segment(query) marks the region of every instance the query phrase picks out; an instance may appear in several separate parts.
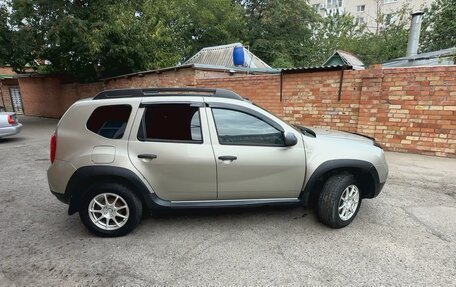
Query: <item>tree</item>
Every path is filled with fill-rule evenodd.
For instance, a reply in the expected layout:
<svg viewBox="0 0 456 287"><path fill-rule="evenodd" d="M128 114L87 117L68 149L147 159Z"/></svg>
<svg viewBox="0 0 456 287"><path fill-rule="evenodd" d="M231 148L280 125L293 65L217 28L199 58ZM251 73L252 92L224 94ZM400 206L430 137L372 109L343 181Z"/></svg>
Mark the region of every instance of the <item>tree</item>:
<svg viewBox="0 0 456 287"><path fill-rule="evenodd" d="M307 64L312 65L322 65L334 51L338 49L357 53L359 49L358 48L361 36L365 31L365 25L359 25L355 23L355 18L348 14L334 14L326 17L314 24L313 28L314 34L312 38L313 44L313 55L310 62Z"/></svg>
<svg viewBox="0 0 456 287"><path fill-rule="evenodd" d="M426 9L422 29L421 46L424 51L433 51L452 47L456 46L456 0L437 0L431 4L430 9Z"/></svg>
<svg viewBox="0 0 456 287"><path fill-rule="evenodd" d="M0 63L1 65L5 65L8 60L9 49L8 45L9 40L11 37L11 32L8 26L8 13L7 9L4 5L0 4Z"/></svg>
<svg viewBox="0 0 456 287"><path fill-rule="evenodd" d="M228 0L177 0L179 8L179 24L175 32L184 44L183 58L188 58L204 47L227 44L235 42L239 42L245 39L246 23L241 6L235 4Z"/></svg>
<svg viewBox="0 0 456 287"><path fill-rule="evenodd" d="M18 51L9 57L11 65L18 71L35 60L48 60L51 64L44 67L44 71L60 73L65 72L83 81L92 81L104 77L175 65L202 47L214 44L223 44L227 41L238 41L244 29L244 21L241 8L235 5L229 0L140 0L136 1L124 0L75 0L57 1L35 0L12 0L11 31L17 41L28 41Z"/></svg>
<svg viewBox="0 0 456 287"><path fill-rule="evenodd" d="M311 55L312 46L311 42L312 32L312 24L318 20L318 16L304 0L239 0L234 2L244 6L247 23L247 33L246 42L254 53L267 62L276 67L287 67L303 65L311 60Z"/></svg>
<svg viewBox="0 0 456 287"><path fill-rule="evenodd" d="M405 56L407 43L408 31L406 28L408 20L408 11L406 7L393 14L387 16L383 15L377 16L382 19L377 26L380 28L369 32L365 25L356 24L353 16L345 14L340 15L338 14L328 16L315 25L314 45L315 46L313 60L310 64L315 65L320 65L337 49L348 51L353 53L360 57L365 64L381 63L387 60L403 56Z"/></svg>

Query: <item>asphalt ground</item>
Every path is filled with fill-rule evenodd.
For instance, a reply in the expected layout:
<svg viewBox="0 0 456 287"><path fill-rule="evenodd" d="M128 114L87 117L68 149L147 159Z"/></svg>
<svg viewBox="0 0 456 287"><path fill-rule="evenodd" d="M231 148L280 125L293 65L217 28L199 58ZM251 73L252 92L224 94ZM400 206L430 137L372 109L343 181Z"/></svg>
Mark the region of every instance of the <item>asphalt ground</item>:
<svg viewBox="0 0 456 287"><path fill-rule="evenodd" d="M363 201L359 214L349 227L337 230L331 229L319 223L313 211L300 207L230 209L171 212L159 217L146 217L130 235L119 238L98 238L87 232L77 215L67 216L67 206L61 203L49 192L46 176L48 165L48 139L56 124L56 120L22 117L24 129L18 136L0 140L0 286L264 286L389 286L456 286L456 159L441 158L399 153L386 153L391 173L382 193L375 199Z"/></svg>

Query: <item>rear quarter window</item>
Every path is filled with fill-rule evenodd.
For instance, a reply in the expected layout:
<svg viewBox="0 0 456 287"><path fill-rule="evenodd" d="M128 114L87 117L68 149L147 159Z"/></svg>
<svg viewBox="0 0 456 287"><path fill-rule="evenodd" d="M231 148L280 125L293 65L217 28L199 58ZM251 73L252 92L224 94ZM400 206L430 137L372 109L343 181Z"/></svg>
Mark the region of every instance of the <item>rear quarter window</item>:
<svg viewBox="0 0 456 287"><path fill-rule="evenodd" d="M102 106L95 109L92 113L88 120L86 125L89 130L97 134L106 138L115 139L119 139L123 137L127 123L131 113L132 109L130 105L111 105L107 106Z"/></svg>

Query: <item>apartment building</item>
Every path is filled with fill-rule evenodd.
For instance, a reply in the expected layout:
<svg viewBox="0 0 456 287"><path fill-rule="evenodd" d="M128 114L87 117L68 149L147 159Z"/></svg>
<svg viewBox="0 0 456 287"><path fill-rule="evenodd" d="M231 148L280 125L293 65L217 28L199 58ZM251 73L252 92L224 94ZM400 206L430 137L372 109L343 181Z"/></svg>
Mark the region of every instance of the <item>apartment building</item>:
<svg viewBox="0 0 456 287"><path fill-rule="evenodd" d="M383 15L383 21L387 23L395 20L392 15L403 7L406 6L413 11L422 10L426 7L429 7L434 0L308 0L309 3L316 12L323 16L332 15L337 13L341 14L348 13L354 16L357 24L365 24L370 31L375 31L380 28L385 24L378 21L379 15Z"/></svg>

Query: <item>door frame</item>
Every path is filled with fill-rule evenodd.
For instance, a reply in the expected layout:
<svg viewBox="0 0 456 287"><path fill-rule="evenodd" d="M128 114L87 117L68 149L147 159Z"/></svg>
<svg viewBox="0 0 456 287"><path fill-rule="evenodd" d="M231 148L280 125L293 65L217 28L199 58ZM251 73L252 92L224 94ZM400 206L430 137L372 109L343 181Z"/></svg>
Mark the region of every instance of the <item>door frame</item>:
<svg viewBox="0 0 456 287"><path fill-rule="evenodd" d="M13 89L17 89L19 93L19 97L21 108L21 114L25 114L24 107L22 99L22 97L19 86L11 86L7 87L9 88L8 90L10 97L12 107L14 112L17 113L16 108L14 104L13 97L11 91Z"/></svg>

